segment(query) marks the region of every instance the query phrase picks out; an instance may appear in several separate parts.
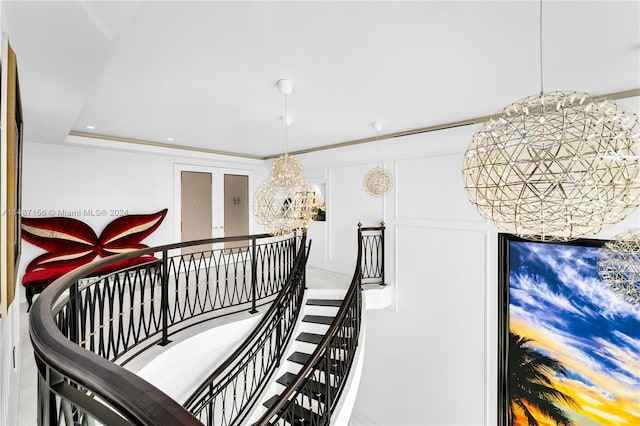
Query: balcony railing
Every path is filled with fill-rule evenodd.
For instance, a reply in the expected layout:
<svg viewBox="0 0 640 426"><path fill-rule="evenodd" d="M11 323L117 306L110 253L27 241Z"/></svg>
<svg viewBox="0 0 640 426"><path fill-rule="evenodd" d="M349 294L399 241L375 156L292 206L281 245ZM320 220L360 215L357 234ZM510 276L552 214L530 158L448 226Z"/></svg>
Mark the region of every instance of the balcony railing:
<svg viewBox="0 0 640 426"><path fill-rule="evenodd" d="M254 313L258 305L272 301L285 288L293 288L294 277L303 277L306 258L303 238L276 239L263 235L204 240L146 249L110 257L77 269L54 282L40 296L34 305L30 317L30 330L38 372L38 422L42 425L79 425L97 422L110 425L127 424L159 425L176 424L185 425L201 424L196 417L178 403L153 386L121 366L153 344L167 344L171 335L203 321L247 309ZM155 261L97 278L84 279L109 264L146 255L155 255ZM172 254L184 248L207 244L216 247L228 241L245 241L245 246L231 249L215 248L188 254Z"/></svg>
<svg viewBox="0 0 640 426"><path fill-rule="evenodd" d="M380 226L376 227L362 227L362 223L358 223L358 237L362 244L361 269L362 284L376 284L385 285L385 260L384 256L385 236L385 223L380 221Z"/></svg>
<svg viewBox="0 0 640 426"><path fill-rule="evenodd" d="M243 425L281 361L300 313L305 287L305 269L308 252L304 236L280 240L264 235L205 240L162 246L110 257L77 269L53 283L37 300L30 315L30 330L38 372L38 424L43 425L202 425ZM359 226L356 268L344 301L327 333L296 378L261 418L257 424L281 424L328 425L343 391L356 354L362 322L362 279L365 268L369 277L384 284L384 226L366 229ZM184 407L153 386L122 366L153 345L166 345L175 333L207 320L243 310L256 312L256 306L272 303L256 326L230 357L211 373L185 403ZM156 255L155 261L97 278L86 278L107 265L145 255ZM244 246L232 249L216 248L188 254L174 254L185 248L212 244L215 248L228 241L246 241Z"/></svg>

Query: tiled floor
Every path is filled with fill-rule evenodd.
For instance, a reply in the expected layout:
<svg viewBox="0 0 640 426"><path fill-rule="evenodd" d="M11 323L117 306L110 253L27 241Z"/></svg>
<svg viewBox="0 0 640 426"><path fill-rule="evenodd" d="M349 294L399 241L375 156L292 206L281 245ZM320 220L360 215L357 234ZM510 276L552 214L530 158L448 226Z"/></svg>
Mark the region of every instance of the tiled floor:
<svg viewBox="0 0 640 426"><path fill-rule="evenodd" d="M28 330L28 315L26 311L26 303L21 303L21 365L20 388L18 415L19 426L29 426L36 425L36 410L37 380L35 363L33 355L33 351L29 337ZM307 284L309 288L326 289L346 289L349 285L351 278L345 275L310 267L307 270ZM188 337L186 334L184 338Z"/></svg>

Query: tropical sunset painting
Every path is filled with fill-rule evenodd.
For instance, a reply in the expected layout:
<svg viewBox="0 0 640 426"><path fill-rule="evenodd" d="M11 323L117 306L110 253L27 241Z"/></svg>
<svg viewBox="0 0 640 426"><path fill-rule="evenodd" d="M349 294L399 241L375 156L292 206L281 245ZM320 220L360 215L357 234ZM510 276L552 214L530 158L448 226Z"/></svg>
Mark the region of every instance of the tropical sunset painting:
<svg viewBox="0 0 640 426"><path fill-rule="evenodd" d="M627 303L614 293L599 279L597 265L599 249L597 240L588 240L589 244L579 241L569 244L559 244L522 241L508 237L508 284L509 306L508 312L509 338L505 339L508 353L506 372L508 383L508 400L505 404L509 424L514 426L601 425L640 425L640 308Z"/></svg>

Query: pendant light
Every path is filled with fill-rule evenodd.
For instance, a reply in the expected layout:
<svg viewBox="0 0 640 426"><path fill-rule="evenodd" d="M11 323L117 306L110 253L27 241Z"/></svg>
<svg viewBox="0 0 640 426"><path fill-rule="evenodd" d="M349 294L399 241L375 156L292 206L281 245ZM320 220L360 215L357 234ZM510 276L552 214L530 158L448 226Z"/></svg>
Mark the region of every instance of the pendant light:
<svg viewBox="0 0 640 426"><path fill-rule="evenodd" d="M285 139L285 153L277 158L274 162L272 168L272 178L278 183L284 185L294 185L298 183L302 180L302 167L297 159L293 156L288 154L288 129L292 122L292 117L288 111L288 97L292 92L293 87L291 79L282 79L277 82L278 87L284 98L284 115L282 119L284 125Z"/></svg>
<svg viewBox="0 0 640 426"><path fill-rule="evenodd" d="M636 306L640 306L640 228L635 228L617 235L611 240L607 242L600 250L597 264L599 269L598 273L603 282L609 285L611 290L627 302Z"/></svg>
<svg viewBox="0 0 640 426"><path fill-rule="evenodd" d="M376 166L376 167L366 172L363 181L363 187L367 193L375 197L383 197L392 190L392 178L390 173L382 167ZM376 152L379 153L379 134L382 128L382 122L376 121L377 122L370 123L376 132Z"/></svg>
<svg viewBox="0 0 640 426"><path fill-rule="evenodd" d="M278 81L278 86L285 99L285 113L282 119L285 129L285 143L287 152L274 161L272 169L272 176L263 182L257 190L254 196L254 214L258 223L262 226L265 231L275 236L282 236L300 232L308 228L312 221L316 210L317 200L315 191L312 186L303 179L301 165L295 157L288 155L288 127L292 124L292 119L288 112L287 96L292 92L292 82L286 78Z"/></svg>
<svg viewBox="0 0 640 426"><path fill-rule="evenodd" d="M476 207L481 216L494 223L499 231L514 234L526 239L544 241L565 241L596 234L604 227L621 221L640 205L640 136L637 117L608 99L601 99L585 93L569 92L544 93L542 79L542 2L540 2L540 93L515 102L500 111L474 135L464 155L462 168L464 183L468 198Z"/></svg>

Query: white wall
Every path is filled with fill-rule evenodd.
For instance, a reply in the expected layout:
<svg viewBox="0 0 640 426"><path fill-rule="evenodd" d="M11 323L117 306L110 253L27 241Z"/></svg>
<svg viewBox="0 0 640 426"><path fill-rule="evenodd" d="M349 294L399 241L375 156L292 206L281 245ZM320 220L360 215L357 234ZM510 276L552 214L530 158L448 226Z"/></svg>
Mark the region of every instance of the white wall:
<svg viewBox="0 0 640 426"><path fill-rule="evenodd" d="M26 143L23 160L23 209L26 215L38 216L42 211L48 216L71 216L77 212L81 214L76 218L85 222L99 235L103 228L123 211L129 214L152 213L168 207L168 214L159 228L142 242L150 246L172 243L180 240L179 199L179 172L186 169L214 171L220 170L225 171L231 170L248 174L250 195L266 176L268 171L263 161L199 153L74 137L69 137L70 142L60 145ZM22 272L26 264L43 251L23 241ZM250 233L263 232L254 221L250 219ZM96 213L105 210L106 215Z"/></svg>
<svg viewBox="0 0 640 426"><path fill-rule="evenodd" d="M495 423L495 346L496 310L491 301L497 297L495 231L481 219L467 200L461 177L462 155L476 127L468 127L380 142L377 148L375 144L361 145L299 156L309 180L325 175L328 197L325 248L314 240L311 259L316 266L353 272L355 254L357 221L367 226L376 226L381 219L386 222L387 283L393 287L395 302L388 309L367 311L367 338L363 376L351 423L357 425L475 425ZM381 163L392 173L394 181L393 191L382 199L371 197L362 189L362 180L367 170Z"/></svg>
<svg viewBox="0 0 640 426"><path fill-rule="evenodd" d="M19 300L17 296L14 302L9 306L7 317L0 319L0 425L10 425L17 424L18 408L18 396L20 361L20 332Z"/></svg>

